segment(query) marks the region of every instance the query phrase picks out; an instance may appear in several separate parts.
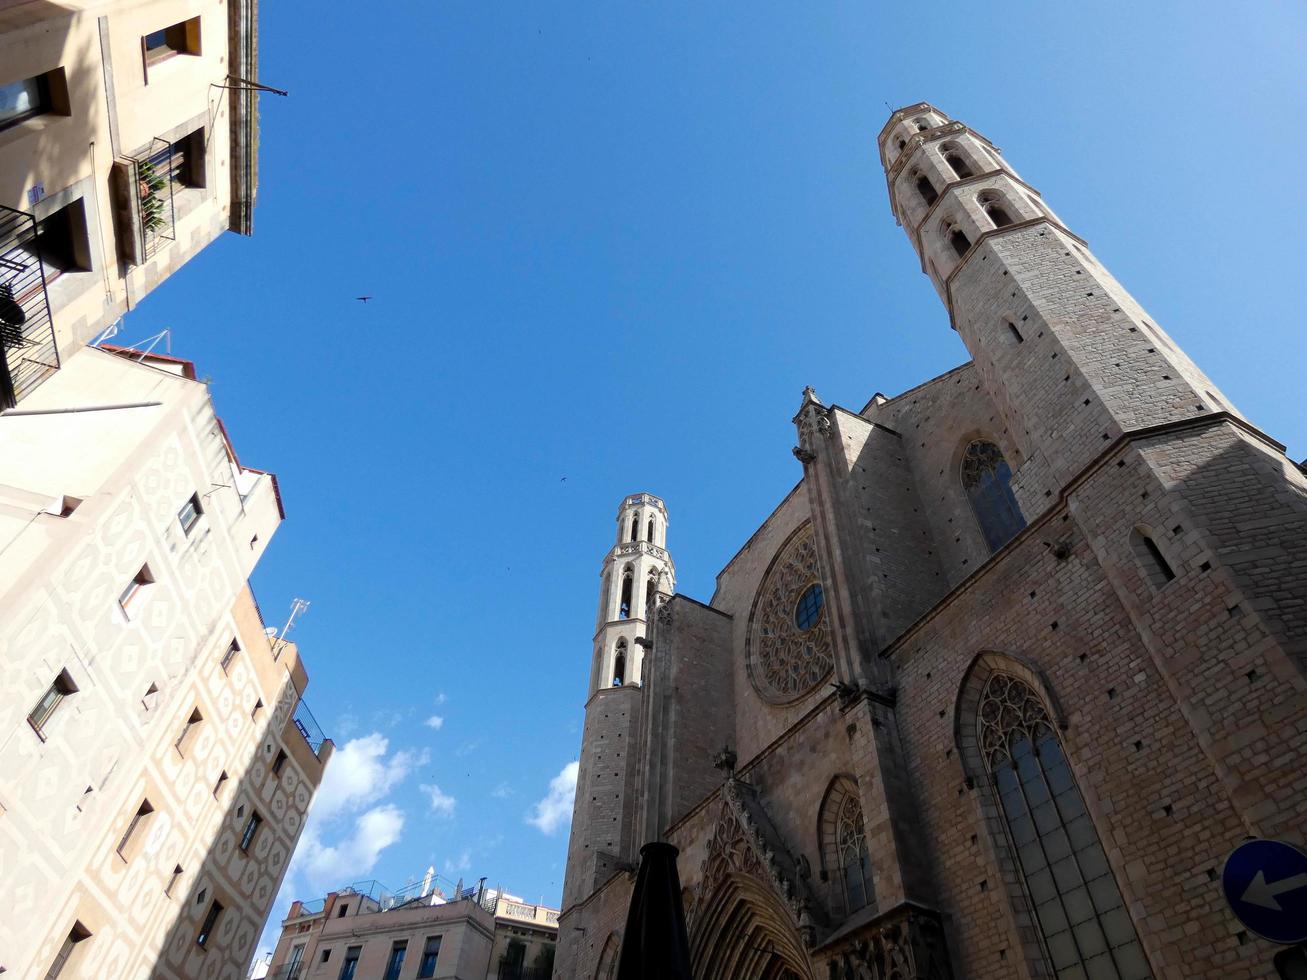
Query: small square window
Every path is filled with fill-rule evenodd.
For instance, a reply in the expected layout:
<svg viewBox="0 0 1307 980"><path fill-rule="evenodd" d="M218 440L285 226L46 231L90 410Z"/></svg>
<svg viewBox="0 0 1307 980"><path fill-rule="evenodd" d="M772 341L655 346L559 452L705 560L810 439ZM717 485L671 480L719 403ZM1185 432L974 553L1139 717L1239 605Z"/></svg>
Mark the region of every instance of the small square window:
<svg viewBox="0 0 1307 980"><path fill-rule="evenodd" d="M140 598L142 592L155 581L147 565L141 568L128 584L119 597L119 604L123 612L127 614L132 603Z"/></svg>
<svg viewBox="0 0 1307 980"><path fill-rule="evenodd" d="M46 737L44 729L63 700L63 699L79 690L65 668L54 680L28 715L28 722L43 742Z"/></svg>
<svg viewBox="0 0 1307 980"><path fill-rule="evenodd" d="M199 522L203 509L198 494L192 494L178 512L178 519L184 533L189 536L191 532Z"/></svg>
<svg viewBox="0 0 1307 980"><path fill-rule="evenodd" d="M283 750L279 750L272 766L272 773L279 776L287 759L287 753Z"/></svg>
<svg viewBox="0 0 1307 980"><path fill-rule="evenodd" d="M202 948L205 947L215 928L219 917L224 908L216 899L210 906L196 939L196 944Z"/></svg>
<svg viewBox="0 0 1307 980"><path fill-rule="evenodd" d="M142 38L142 47L145 63L148 68L176 55L200 55L200 18L196 17L150 33Z"/></svg>
<svg viewBox="0 0 1307 980"><path fill-rule="evenodd" d="M252 845L264 819L256 812L251 814L243 832L240 844L240 851L247 852Z"/></svg>
<svg viewBox="0 0 1307 980"><path fill-rule="evenodd" d="M320 962L325 963L329 961L331 952L330 948L322 950Z"/></svg>
<svg viewBox="0 0 1307 980"><path fill-rule="evenodd" d="M228 671L231 663L240 649L239 642L233 639L223 653L220 664L221 668L224 672Z"/></svg>

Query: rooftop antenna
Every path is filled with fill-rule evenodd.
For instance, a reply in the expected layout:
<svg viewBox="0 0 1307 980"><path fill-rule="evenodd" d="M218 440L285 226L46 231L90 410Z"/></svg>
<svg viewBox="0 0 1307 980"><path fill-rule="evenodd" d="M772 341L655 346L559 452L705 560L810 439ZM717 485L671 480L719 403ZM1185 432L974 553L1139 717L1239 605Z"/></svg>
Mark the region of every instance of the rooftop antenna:
<svg viewBox="0 0 1307 980"><path fill-rule="evenodd" d="M311 603L307 600L297 597L292 600L290 613L286 622L273 645L274 653L274 659L278 656L281 645L285 642L287 635L292 627L297 616L307 611Z"/></svg>

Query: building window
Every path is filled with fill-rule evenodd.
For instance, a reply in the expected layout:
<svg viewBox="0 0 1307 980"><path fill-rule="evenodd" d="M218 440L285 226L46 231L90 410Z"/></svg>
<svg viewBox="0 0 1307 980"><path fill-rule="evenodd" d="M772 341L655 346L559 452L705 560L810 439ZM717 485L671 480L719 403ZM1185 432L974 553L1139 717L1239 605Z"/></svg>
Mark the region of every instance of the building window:
<svg viewBox="0 0 1307 980"><path fill-rule="evenodd" d="M183 874L183 870L182 866L178 864L174 868L170 876L169 882L165 889L165 895L170 896Z"/></svg>
<svg viewBox="0 0 1307 980"><path fill-rule="evenodd" d="M646 530L646 540L651 543L654 543L655 527L655 520L651 517L648 522Z"/></svg>
<svg viewBox="0 0 1307 980"><path fill-rule="evenodd" d="M407 940L400 940L393 943L383 980L398 980L404 961L406 953Z"/></svg>
<svg viewBox="0 0 1307 980"><path fill-rule="evenodd" d="M156 683L151 683L142 697L141 702L143 711L148 713L157 707L159 698L159 690Z"/></svg>
<svg viewBox="0 0 1307 980"><path fill-rule="evenodd" d="M331 949L323 949L320 958L320 963L326 963L330 960Z"/></svg>
<svg viewBox="0 0 1307 980"><path fill-rule="evenodd" d="M0 86L0 131L17 125L31 118L50 113L67 115L67 89L65 71L61 68L46 73Z"/></svg>
<svg viewBox="0 0 1307 980"><path fill-rule="evenodd" d="M961 481L990 551L995 552L1025 527L1026 523L1010 487L1011 471L999 448L991 442L980 440L970 443L964 454L961 467Z"/></svg>
<svg viewBox="0 0 1307 980"><path fill-rule="evenodd" d="M215 799L220 798L221 792L229 778L228 774L224 769L220 774L215 784L213 791L213 795Z"/></svg>
<svg viewBox="0 0 1307 980"><path fill-rule="evenodd" d="M814 583L802 593L796 606L794 617L796 627L801 631L805 632L813 628L819 621L824 605L824 593L820 583Z"/></svg>
<svg viewBox="0 0 1307 980"><path fill-rule="evenodd" d="M1014 323L1010 321L1006 321L1006 325L1011 336L1015 343L1020 344L1024 342L1024 338Z"/></svg>
<svg viewBox="0 0 1307 980"><path fill-rule="evenodd" d="M272 765L271 770L274 776L279 776L288 757L284 750L279 750Z"/></svg>
<svg viewBox="0 0 1307 980"><path fill-rule="evenodd" d="M144 565L131 580L121 593L119 599L119 606L125 615L129 614L129 608L134 601L138 601L145 589L155 581L148 566Z"/></svg>
<svg viewBox="0 0 1307 980"><path fill-rule="evenodd" d="M214 900L210 905L196 938L196 944L202 948L206 946L216 927L217 922L224 908L218 901Z"/></svg>
<svg viewBox="0 0 1307 980"><path fill-rule="evenodd" d="M252 707L251 712L251 720L256 721L264 706L264 704L261 699L256 699L256 701Z"/></svg>
<svg viewBox="0 0 1307 980"><path fill-rule="evenodd" d="M178 512L178 519L184 533L188 536L197 524L203 511L198 495L193 493Z"/></svg>
<svg viewBox="0 0 1307 980"><path fill-rule="evenodd" d="M956 256L959 260L965 256L970 248L970 241L966 234L957 226L950 226L947 231L948 240L955 253Z"/></svg>
<svg viewBox="0 0 1307 980"><path fill-rule="evenodd" d="M349 903L342 903L339 908L337 914L337 918L343 918L347 914L349 907Z"/></svg>
<svg viewBox="0 0 1307 980"><path fill-rule="evenodd" d="M1136 528L1130 534L1131 547L1149 583L1155 591L1176 578L1176 574L1151 535L1142 529Z"/></svg>
<svg viewBox="0 0 1307 980"><path fill-rule="evenodd" d="M64 699L78 690L66 668L60 672L41 697L27 717L29 724L42 741L46 740L45 728Z"/></svg>
<svg viewBox="0 0 1307 980"><path fill-rule="evenodd" d="M822 804L819 822L823 873L829 888L832 908L848 916L874 902L871 867L866 840L864 818L856 786L851 779L842 776L833 781Z"/></svg>
<svg viewBox="0 0 1307 980"><path fill-rule="evenodd" d="M629 569L623 575L621 594L621 599L619 607L619 619L626 619L630 618L631 614L633 586L633 576Z"/></svg>
<svg viewBox="0 0 1307 980"><path fill-rule="evenodd" d="M200 19L197 17L151 33L143 37L142 46L146 67L155 65L164 60L178 54L200 55Z"/></svg>
<svg viewBox="0 0 1307 980"><path fill-rule="evenodd" d="M959 179L969 178L975 175L955 145L947 145L942 148L945 160Z"/></svg>
<svg viewBox="0 0 1307 980"><path fill-rule="evenodd" d="M298 980L302 963L304 953L307 944L301 943L292 948L290 957L286 967L285 980Z"/></svg>
<svg viewBox="0 0 1307 980"><path fill-rule="evenodd" d="M657 587L655 578L651 575L646 584L644 615L645 621L651 621L655 612L656 600L656 591Z"/></svg>
<svg viewBox="0 0 1307 980"><path fill-rule="evenodd" d="M633 542L638 540L639 519L637 515L633 515L631 520L629 540Z"/></svg>
<svg viewBox="0 0 1307 980"><path fill-rule="evenodd" d="M427 980L434 977L442 940L441 936L432 936L426 938L424 947L417 975L418 980Z"/></svg>
<svg viewBox="0 0 1307 980"><path fill-rule="evenodd" d="M938 198L938 194L929 179L925 175L917 174L915 182L916 188L922 200L927 207L933 205Z"/></svg>
<svg viewBox="0 0 1307 980"><path fill-rule="evenodd" d="M997 229L1013 224L1013 220L1008 211L1002 205L999 195L992 191L987 191L978 196L978 202L985 213Z"/></svg>
<svg viewBox="0 0 1307 980"><path fill-rule="evenodd" d="M191 736L199 724L203 721L203 716L197 707L188 717L175 743L175 747L180 754L185 755L185 747L188 743Z"/></svg>
<svg viewBox="0 0 1307 980"><path fill-rule="evenodd" d="M1042 699L1022 679L997 671L987 679L977 707L978 744L1000 806L1003 823L1057 977L1144 978L1152 976L1107 859Z"/></svg>
<svg viewBox="0 0 1307 980"><path fill-rule="evenodd" d="M251 815L245 826L239 846L242 852L248 852L256 837L259 829L263 821L262 817L255 811Z"/></svg>
<svg viewBox="0 0 1307 980"><path fill-rule="evenodd" d="M118 844L116 850L117 854L125 860L130 860L133 847L142 824L155 811L149 800L145 798L133 816L124 834Z"/></svg>
<svg viewBox="0 0 1307 980"><path fill-rule="evenodd" d="M224 651L220 662L220 666L224 673L227 672L234 658L240 649L239 642L233 639Z"/></svg>
<svg viewBox="0 0 1307 980"><path fill-rule="evenodd" d="M45 980L56 980L60 977L77 950L78 946L90 938L91 934L80 922L75 922L70 932L62 944L55 958L45 976Z"/></svg>
<svg viewBox="0 0 1307 980"><path fill-rule="evenodd" d="M625 639L620 639L615 648L613 683L613 687L622 686L625 678L627 646Z"/></svg>
<svg viewBox="0 0 1307 980"><path fill-rule="evenodd" d="M350 946L347 949L338 980L355 980L355 975L359 959L361 954L362 946Z"/></svg>
<svg viewBox="0 0 1307 980"><path fill-rule="evenodd" d="M37 221L35 237L20 244L21 249L42 262L48 284L65 272L89 271L92 267L85 206L83 199L79 198Z"/></svg>

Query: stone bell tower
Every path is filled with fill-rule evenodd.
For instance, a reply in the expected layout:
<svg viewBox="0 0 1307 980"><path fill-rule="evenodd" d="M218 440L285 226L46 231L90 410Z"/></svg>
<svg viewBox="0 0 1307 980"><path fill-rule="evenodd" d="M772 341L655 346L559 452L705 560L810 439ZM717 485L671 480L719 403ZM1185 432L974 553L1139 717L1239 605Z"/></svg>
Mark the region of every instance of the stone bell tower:
<svg viewBox="0 0 1307 980"><path fill-rule="evenodd" d="M588 691L563 901L564 910L586 897L616 871L635 861L637 842L633 840L638 809L637 758L643 706L643 658L658 603L674 592L675 568L665 548L668 522L666 508L660 498L641 493L626 497L618 510L616 540L604 561Z"/></svg>
<svg viewBox="0 0 1307 980"><path fill-rule="evenodd" d="M1128 293L989 140L925 102L894 112L879 136L879 151L887 178L891 207L946 307L1020 456L1011 462L1012 487L1027 521L1033 520L1091 462L1126 433L1227 413L1240 416L1231 403Z"/></svg>

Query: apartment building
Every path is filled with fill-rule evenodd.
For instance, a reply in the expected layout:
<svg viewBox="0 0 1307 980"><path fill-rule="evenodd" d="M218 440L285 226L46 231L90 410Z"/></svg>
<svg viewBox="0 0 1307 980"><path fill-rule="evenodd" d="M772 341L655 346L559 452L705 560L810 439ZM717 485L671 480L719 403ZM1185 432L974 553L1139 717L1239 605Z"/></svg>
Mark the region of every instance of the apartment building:
<svg viewBox="0 0 1307 980"><path fill-rule="evenodd" d="M266 975L271 980L550 980L557 937L558 910L532 904L481 884L468 888L441 880L429 869L424 879L394 893L374 881L356 883L311 902L295 901L291 906Z"/></svg>
<svg viewBox="0 0 1307 980"><path fill-rule="evenodd" d="M76 350L104 331L173 272L226 230L250 234L257 172L256 0L0 0L0 409L16 405Z"/></svg>
<svg viewBox="0 0 1307 980"><path fill-rule="evenodd" d="M296 646L270 636L246 581L284 516L276 476L242 465L191 363L128 350L84 348L0 421L0 659L0 871L0 971L16 977L243 978L332 749L301 701L308 679Z"/></svg>

